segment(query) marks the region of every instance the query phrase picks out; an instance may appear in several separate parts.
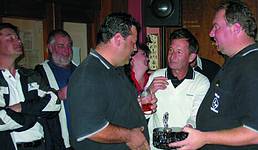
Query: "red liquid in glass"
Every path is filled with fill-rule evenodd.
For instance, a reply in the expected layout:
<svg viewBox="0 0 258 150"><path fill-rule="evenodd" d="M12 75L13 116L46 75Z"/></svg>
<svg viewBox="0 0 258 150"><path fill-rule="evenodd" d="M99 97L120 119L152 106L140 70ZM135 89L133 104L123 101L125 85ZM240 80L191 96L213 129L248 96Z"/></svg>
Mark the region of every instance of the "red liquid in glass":
<svg viewBox="0 0 258 150"><path fill-rule="evenodd" d="M143 112L147 113L145 112L151 112L152 111L151 106L153 104L149 103L145 103L147 104L142 104L142 108Z"/></svg>

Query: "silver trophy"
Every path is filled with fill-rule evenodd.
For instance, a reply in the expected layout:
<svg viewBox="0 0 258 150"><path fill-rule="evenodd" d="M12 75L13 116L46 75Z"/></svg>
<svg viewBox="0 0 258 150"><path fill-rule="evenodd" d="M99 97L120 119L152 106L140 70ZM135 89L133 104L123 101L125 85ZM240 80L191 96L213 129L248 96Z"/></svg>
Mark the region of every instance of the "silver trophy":
<svg viewBox="0 0 258 150"><path fill-rule="evenodd" d="M170 129L168 126L169 113L167 111L163 116L163 123L164 127L155 128L153 131L153 143L154 147L161 149L173 149L176 147L169 147L168 144L174 142L183 140L188 137L188 133L182 132L173 132L171 127Z"/></svg>

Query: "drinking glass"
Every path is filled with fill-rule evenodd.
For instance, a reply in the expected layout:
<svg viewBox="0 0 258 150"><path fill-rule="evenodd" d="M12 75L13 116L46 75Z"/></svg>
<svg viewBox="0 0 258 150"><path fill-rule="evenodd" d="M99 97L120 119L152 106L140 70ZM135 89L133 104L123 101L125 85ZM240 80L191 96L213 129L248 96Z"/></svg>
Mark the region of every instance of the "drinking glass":
<svg viewBox="0 0 258 150"><path fill-rule="evenodd" d="M149 101L150 98L151 100L151 95L149 91L150 90L144 90L140 95L141 102L141 106L142 110L144 113L144 114L148 115L152 113L151 105L152 107L152 105Z"/></svg>

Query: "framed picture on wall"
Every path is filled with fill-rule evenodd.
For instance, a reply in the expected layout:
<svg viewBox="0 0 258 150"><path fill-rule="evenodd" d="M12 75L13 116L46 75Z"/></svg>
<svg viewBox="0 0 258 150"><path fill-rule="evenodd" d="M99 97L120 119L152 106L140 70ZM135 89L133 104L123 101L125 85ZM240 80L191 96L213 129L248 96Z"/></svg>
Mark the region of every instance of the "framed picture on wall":
<svg viewBox="0 0 258 150"><path fill-rule="evenodd" d="M159 61L160 56L159 49L160 49L159 44L159 35L157 34L149 34L147 35L151 42L150 42L147 44L150 49L151 53L150 51L149 58L149 69L152 70L156 70L160 68L160 59Z"/></svg>

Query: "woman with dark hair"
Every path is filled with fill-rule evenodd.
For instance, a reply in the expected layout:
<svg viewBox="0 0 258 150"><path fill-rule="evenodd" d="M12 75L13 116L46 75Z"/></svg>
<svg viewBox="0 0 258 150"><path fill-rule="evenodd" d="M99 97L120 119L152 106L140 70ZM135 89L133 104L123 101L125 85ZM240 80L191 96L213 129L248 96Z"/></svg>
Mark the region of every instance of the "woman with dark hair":
<svg viewBox="0 0 258 150"><path fill-rule="evenodd" d="M133 83L137 90L138 94L139 94L143 91L146 84L148 80L149 76L148 72L149 68L148 64L149 60L149 56L150 50L146 44L141 43L140 45L139 43L138 49L132 57L129 64L126 67L126 71L128 76Z"/></svg>

